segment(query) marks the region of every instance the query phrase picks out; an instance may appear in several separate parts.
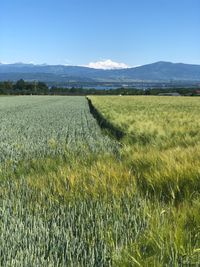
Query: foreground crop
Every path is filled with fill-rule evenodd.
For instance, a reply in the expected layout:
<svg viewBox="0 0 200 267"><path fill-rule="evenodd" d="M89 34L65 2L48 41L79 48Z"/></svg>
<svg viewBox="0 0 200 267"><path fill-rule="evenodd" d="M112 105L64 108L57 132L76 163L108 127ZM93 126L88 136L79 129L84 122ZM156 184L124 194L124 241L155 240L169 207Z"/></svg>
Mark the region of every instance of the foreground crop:
<svg viewBox="0 0 200 267"><path fill-rule="evenodd" d="M199 109L198 100L187 98L128 98L122 97L106 98L102 97L92 98L92 103L112 128L101 130L96 121L90 113L87 100L81 97L33 97L0 98L2 124L0 145L4 152L0 165L0 266L7 266L100 266L183 266L198 265L200 256L200 233L199 228L200 220L199 175L200 157L198 124L199 120ZM119 128L122 133L117 142L112 135ZM171 116L176 112L176 117ZM171 117L171 123L167 126Z"/></svg>
<svg viewBox="0 0 200 267"><path fill-rule="evenodd" d="M0 119L1 123L0 132L1 139L0 140L0 162L11 161L17 162L19 160L36 157L43 157L49 155L59 155L63 154L65 150L70 150L89 149L93 152L98 151L111 151L116 148L113 141L112 143L108 137L102 135L101 131L92 115L90 114L88 105L86 99L83 97L56 97L46 96L34 97L36 96L22 97L0 97Z"/></svg>
<svg viewBox="0 0 200 267"><path fill-rule="evenodd" d="M113 129L122 133L120 141L122 145L121 154L122 161L132 174L135 182L136 191L142 195L152 203L149 213L151 220L151 225L146 233L136 245L130 245L131 248L125 251L131 255L133 261L137 259L136 265L144 266L184 266L184 264L200 264L200 249L199 251L200 243L199 229L200 221L199 211L200 171L200 129L199 131L200 120L199 116L200 110L200 103L199 98L194 98L186 97L182 98L170 97L126 97L117 96L113 97L92 97L90 98L97 111L104 121L108 121L107 125L111 125ZM122 266L129 266L124 254L122 261ZM160 211L160 213L155 214L155 209ZM111 131L108 127L107 132ZM159 207L163 207L161 211Z"/></svg>

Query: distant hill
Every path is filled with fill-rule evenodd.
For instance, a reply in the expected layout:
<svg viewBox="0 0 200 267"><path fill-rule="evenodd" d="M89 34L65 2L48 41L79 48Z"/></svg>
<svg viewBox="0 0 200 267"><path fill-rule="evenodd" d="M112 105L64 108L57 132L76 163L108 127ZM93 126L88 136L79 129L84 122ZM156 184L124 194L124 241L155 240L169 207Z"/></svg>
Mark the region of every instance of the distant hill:
<svg viewBox="0 0 200 267"><path fill-rule="evenodd" d="M200 65L195 65L179 63L163 62L157 62L155 63L149 64L133 68L122 69L106 70L95 69L86 67L76 66L52 65L39 65L18 63L12 64L0 64L0 80L13 80L15 81L21 78L28 80L38 80L46 82L123 82L146 81L200 81Z"/></svg>

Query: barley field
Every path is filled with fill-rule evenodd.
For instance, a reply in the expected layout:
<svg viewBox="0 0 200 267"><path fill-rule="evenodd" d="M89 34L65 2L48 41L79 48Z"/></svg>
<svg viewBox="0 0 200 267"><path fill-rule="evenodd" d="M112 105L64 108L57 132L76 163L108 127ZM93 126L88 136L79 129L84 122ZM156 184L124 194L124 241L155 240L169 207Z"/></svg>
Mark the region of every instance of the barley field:
<svg viewBox="0 0 200 267"><path fill-rule="evenodd" d="M127 162L134 173L137 183L141 190L150 192L151 191L155 194L160 194L161 198L177 199L188 197L192 194L197 193L200 189L199 185L200 169L200 99L188 97L147 97L143 96L129 97L123 97L92 97L92 101L95 106L103 116L124 133L124 137L120 142L124 144L123 151L124 157L127 157Z"/></svg>
<svg viewBox="0 0 200 267"><path fill-rule="evenodd" d="M137 250L134 244L130 246L131 256L139 262L135 265L146 266L185 266L184 264L192 264L196 266L200 265L200 208L200 198L199 198L200 186L200 99L188 97L122 96L112 96L110 97L90 97L93 104L104 120L106 120L117 129L124 134L119 142L122 144L121 155L122 160L126 166L131 172L135 182L136 191L142 195L146 199L151 201L150 218L151 222L147 231L142 240L141 245L136 244ZM155 215L155 210L160 211Z"/></svg>
<svg viewBox="0 0 200 267"><path fill-rule="evenodd" d="M17 97L0 97L0 152L0 266L102 266L200 266L200 200L199 196L200 136L199 125L200 98L150 97L89 97L98 114L112 129L100 127L91 112L86 97L36 96L21 96ZM113 129L123 132L121 138L116 139Z"/></svg>

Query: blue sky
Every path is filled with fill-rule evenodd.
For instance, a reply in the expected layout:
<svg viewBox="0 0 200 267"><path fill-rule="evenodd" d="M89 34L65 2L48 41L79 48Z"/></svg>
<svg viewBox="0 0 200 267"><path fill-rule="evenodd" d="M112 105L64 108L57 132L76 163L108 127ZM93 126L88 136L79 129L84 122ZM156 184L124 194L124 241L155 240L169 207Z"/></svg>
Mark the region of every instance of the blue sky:
<svg viewBox="0 0 200 267"><path fill-rule="evenodd" d="M200 0L1 0L0 5L0 62L5 62L9 63L18 62L33 62L37 64L43 63L54 64L87 65L92 62L100 61L99 65L104 64L103 61L110 59L108 63L112 61L119 62L132 66L141 65L158 61L167 61L200 64Z"/></svg>

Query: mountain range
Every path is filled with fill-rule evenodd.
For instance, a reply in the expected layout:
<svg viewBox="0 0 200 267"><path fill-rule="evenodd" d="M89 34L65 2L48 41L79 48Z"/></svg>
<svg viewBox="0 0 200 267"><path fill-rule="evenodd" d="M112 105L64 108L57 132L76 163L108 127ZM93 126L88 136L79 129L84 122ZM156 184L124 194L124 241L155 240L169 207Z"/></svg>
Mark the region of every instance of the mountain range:
<svg viewBox="0 0 200 267"><path fill-rule="evenodd" d="M196 65L179 63L174 63L161 61L154 63L140 66L132 68L120 69L104 70L78 66L50 65L39 65L19 63L9 64L0 64L0 81L10 80L17 81L15 80L23 79L28 81L31 80L38 80L46 82L124 82L147 81L152 82L159 81L157 82L164 81L164 82L171 81L200 81L200 65Z"/></svg>

